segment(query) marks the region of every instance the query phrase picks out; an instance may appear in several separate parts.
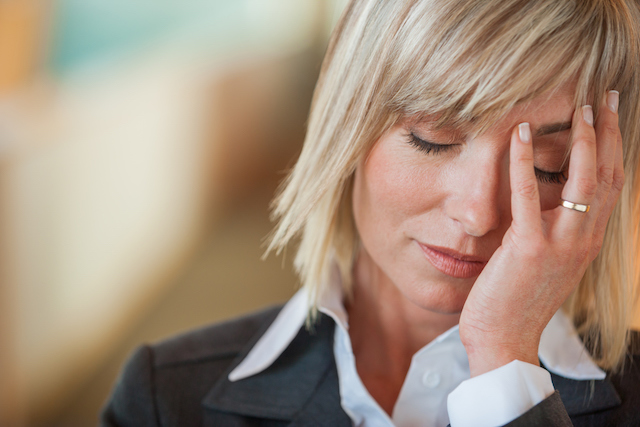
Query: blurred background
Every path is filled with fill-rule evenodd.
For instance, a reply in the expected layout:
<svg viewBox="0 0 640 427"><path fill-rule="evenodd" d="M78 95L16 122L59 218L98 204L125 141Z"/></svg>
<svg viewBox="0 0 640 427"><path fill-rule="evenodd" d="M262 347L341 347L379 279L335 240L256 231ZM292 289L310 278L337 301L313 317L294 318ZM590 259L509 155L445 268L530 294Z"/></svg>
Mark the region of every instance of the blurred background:
<svg viewBox="0 0 640 427"><path fill-rule="evenodd" d="M182 331L288 300L296 286L289 259L271 257L261 262L264 239L269 232L268 203L286 169L292 165L301 147L310 100L328 38L346 0L0 0L0 427L67 427L96 425L98 414L128 354L142 342L153 342Z"/></svg>
<svg viewBox="0 0 640 427"><path fill-rule="evenodd" d="M309 105L329 33L344 6L344 0L0 0L0 423L1 427L96 425L99 412L127 355L142 342L152 342L194 327L286 301L297 285L288 259L273 257L261 262L264 238L269 233L268 203L285 171L292 165L301 147Z"/></svg>

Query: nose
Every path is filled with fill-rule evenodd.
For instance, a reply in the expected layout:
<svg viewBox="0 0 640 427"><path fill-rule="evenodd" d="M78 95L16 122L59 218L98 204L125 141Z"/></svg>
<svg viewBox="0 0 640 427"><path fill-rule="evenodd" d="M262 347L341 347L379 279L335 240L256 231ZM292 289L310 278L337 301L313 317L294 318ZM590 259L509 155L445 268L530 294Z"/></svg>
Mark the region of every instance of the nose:
<svg viewBox="0 0 640 427"><path fill-rule="evenodd" d="M483 160L476 159L467 164L459 171L457 183L449 204L449 216L461 226L466 234L476 237L480 237L500 228L505 219L510 219L510 202L508 178L508 164L495 158L490 158Z"/></svg>

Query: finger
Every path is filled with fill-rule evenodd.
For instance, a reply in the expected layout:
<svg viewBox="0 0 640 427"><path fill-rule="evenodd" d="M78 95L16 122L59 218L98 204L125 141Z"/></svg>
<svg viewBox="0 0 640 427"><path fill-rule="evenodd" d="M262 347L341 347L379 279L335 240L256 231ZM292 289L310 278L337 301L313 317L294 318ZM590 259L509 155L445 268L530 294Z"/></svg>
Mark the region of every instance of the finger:
<svg viewBox="0 0 640 427"><path fill-rule="evenodd" d="M594 242L591 255L591 259L595 258L601 247L608 221L617 201L624 183L624 178L622 158L622 140L618 124L618 91L611 91L606 94L599 113L599 118L595 128L596 132L598 151L597 169L598 191L592 207L593 211L598 213L593 233Z"/></svg>
<svg viewBox="0 0 640 427"><path fill-rule="evenodd" d="M618 133L616 148L616 152L614 160L614 167L613 178L611 188L608 194L606 202L601 210L594 229L594 243L590 260L595 259L602 245L608 221L615 207L625 182L625 178L623 164L623 154L622 139L620 133Z"/></svg>
<svg viewBox="0 0 640 427"><path fill-rule="evenodd" d="M594 199L598 186L596 176L596 138L593 126L593 112L590 106L585 106L575 111L572 123L573 135L568 177L568 181L562 191L562 199L567 201L584 205L590 205ZM560 207L558 225L563 234L580 231L584 225L593 215L566 208ZM595 219L588 222L593 226Z"/></svg>
<svg viewBox="0 0 640 427"><path fill-rule="evenodd" d="M510 170L511 204L513 222L520 233L541 233L541 213L540 200L537 180L535 174L531 133L529 123L523 123L515 127L512 132L510 150Z"/></svg>
<svg viewBox="0 0 640 427"><path fill-rule="evenodd" d="M614 166L614 177L612 183L612 189L619 193L621 192L625 183L624 162L623 148L622 137L619 131L618 133L617 140L616 152Z"/></svg>
<svg viewBox="0 0 640 427"><path fill-rule="evenodd" d="M598 119L595 127L597 150L597 174L598 190L595 198L592 204L592 210L600 211L601 207L605 204L613 182L615 160L617 143L620 133L618 125L618 116L617 112L618 98L618 91L611 91L605 95L605 98L599 110Z"/></svg>

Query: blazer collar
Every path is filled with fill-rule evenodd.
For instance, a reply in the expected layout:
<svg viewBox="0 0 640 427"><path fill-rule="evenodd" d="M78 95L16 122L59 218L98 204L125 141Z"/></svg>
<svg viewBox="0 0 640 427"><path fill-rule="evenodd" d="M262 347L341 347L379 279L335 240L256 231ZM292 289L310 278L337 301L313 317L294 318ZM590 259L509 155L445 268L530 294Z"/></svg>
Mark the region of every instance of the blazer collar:
<svg viewBox="0 0 640 427"><path fill-rule="evenodd" d="M582 415L612 408L621 404L621 399L608 377L602 380L575 380L556 375L551 372L552 381L555 387L559 392L565 408L570 416Z"/></svg>
<svg viewBox="0 0 640 427"><path fill-rule="evenodd" d="M258 374L233 382L228 379L229 374L244 359L263 331L257 337L221 377L205 397L202 403L205 407L219 411L251 417L288 421L291 426L311 426L316 425L351 426L351 420L341 408L337 372L333 353L334 321L328 316L320 313L312 332L302 327L291 343L273 364ZM553 384L558 391L569 415L576 416L612 408L621 404L621 399L608 377L602 380L574 380L551 373Z"/></svg>
<svg viewBox="0 0 640 427"><path fill-rule="evenodd" d="M569 415L573 416L587 414L612 408L621 404L621 399L610 379L610 374L607 375L605 379L601 380L578 381L570 379L551 373L553 385L560 393L564 405ZM640 331L631 331L630 335L629 350L629 354L634 355L640 355Z"/></svg>
<svg viewBox="0 0 640 427"><path fill-rule="evenodd" d="M261 373L233 382L228 379L228 375L244 358L250 349L241 354L205 397L202 404L206 407L220 411L251 417L288 421L294 426L324 425L351 426L351 419L343 412L340 401L337 372L333 354L334 323L332 319L319 313L318 321L310 332L303 326L291 343L275 362Z"/></svg>

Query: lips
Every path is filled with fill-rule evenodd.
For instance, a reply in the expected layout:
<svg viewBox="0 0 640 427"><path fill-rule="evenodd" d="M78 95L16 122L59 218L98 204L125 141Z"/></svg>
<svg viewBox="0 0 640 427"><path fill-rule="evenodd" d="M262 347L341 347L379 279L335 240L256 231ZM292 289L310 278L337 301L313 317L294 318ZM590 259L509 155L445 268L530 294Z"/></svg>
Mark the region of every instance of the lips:
<svg viewBox="0 0 640 427"><path fill-rule="evenodd" d="M418 242L418 244L427 258L433 266L441 272L455 278L470 278L478 276L488 262L479 257L462 254L447 248L428 246Z"/></svg>

